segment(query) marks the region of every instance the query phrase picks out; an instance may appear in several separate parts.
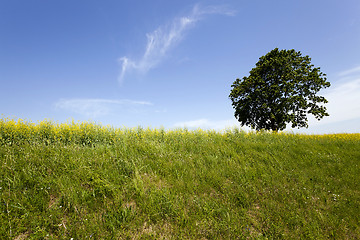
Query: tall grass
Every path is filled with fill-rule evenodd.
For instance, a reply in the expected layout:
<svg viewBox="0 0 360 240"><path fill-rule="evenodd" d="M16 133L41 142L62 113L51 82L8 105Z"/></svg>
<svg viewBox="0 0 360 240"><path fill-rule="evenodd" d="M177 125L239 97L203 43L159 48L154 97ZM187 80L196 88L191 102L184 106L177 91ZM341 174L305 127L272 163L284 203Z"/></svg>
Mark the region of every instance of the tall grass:
<svg viewBox="0 0 360 240"><path fill-rule="evenodd" d="M360 134L307 135L259 132L245 132L235 129L222 132L180 129L174 130L136 128L132 129L119 129L86 122L72 122L60 124L49 121L35 123L11 119L0 119L0 239L153 239L355 239L360 237L360 185Z"/></svg>

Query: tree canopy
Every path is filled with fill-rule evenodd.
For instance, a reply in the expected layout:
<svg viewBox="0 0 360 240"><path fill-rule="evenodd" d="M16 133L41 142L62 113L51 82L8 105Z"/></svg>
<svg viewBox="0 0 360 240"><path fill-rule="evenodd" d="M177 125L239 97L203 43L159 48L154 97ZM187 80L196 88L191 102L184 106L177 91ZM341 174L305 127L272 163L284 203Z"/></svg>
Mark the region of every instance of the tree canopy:
<svg viewBox="0 0 360 240"><path fill-rule="evenodd" d="M285 129L288 123L291 123L292 128L308 127L308 123L307 114L312 114L318 120L330 115L326 111L324 104L328 102L324 97L316 95L322 88L326 88L330 86L325 74L321 72L319 67L315 68L311 63L311 57L302 55L300 51L290 50L280 50L276 48L264 56L260 57L254 68L250 71L250 75L241 79L236 79L232 85L232 89L229 96L235 111L234 115L242 126L247 125L254 129L259 130L263 129L276 131Z"/></svg>

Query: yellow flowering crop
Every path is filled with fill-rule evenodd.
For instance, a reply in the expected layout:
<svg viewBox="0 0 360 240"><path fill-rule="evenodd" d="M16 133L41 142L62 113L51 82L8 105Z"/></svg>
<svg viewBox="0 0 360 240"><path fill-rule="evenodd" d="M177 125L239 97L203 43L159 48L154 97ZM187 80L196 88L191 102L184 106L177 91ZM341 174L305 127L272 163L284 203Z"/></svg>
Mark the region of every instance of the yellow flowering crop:
<svg viewBox="0 0 360 240"><path fill-rule="evenodd" d="M164 128L156 129L138 127L130 129L126 128L114 128L110 126L104 126L91 122L77 122L73 121L65 123L57 123L49 120L45 120L35 123L19 119L2 118L0 121L0 144L17 144L25 141L30 143L43 142L48 144L56 142L81 144L86 145L92 145L98 143L110 144L127 139L131 141L144 141L147 139L153 139L162 140L167 139L172 141L184 139L185 136L188 140L196 142L200 139L203 141L208 141L211 139L233 137L237 137L253 139L257 141L269 137L280 139L285 139L289 137L295 137L301 139L331 140L360 141L360 133L350 134L345 133L339 134L312 135L285 133L253 132L255 131L246 132L235 128L222 131L208 130L196 129L198 130L178 129L173 129L165 130Z"/></svg>

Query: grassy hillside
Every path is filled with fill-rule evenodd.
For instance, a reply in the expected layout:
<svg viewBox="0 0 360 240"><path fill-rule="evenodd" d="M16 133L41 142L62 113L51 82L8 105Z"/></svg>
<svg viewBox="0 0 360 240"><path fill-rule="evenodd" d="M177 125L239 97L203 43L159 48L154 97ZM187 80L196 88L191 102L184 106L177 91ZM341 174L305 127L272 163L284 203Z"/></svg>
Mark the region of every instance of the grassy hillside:
<svg viewBox="0 0 360 240"><path fill-rule="evenodd" d="M57 124L45 121L35 124L19 120L1 119L0 127L0 239L268 239L360 239L360 134L307 135L242 132L235 129L224 132L152 129L116 129L89 123Z"/></svg>

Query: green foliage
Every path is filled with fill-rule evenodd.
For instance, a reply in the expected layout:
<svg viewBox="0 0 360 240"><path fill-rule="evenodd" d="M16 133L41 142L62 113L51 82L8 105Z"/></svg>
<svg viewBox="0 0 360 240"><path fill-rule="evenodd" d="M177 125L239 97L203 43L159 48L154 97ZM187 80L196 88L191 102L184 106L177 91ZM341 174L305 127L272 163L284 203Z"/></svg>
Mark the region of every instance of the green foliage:
<svg viewBox="0 0 360 240"><path fill-rule="evenodd" d="M229 97L235 110L235 116L242 126L247 125L254 129L260 130L263 129L276 131L285 129L287 124L291 123L292 128L308 127L307 118L307 114L313 114L318 121L328 115L326 108L322 105L328 102L324 97L315 95L322 89L329 87L330 83L326 81L326 75L321 72L320 68L316 68L311 64L311 60L309 56L302 56L301 53L294 50L280 50L277 48L262 56L251 71L249 77L243 77L243 79L237 79L232 85L232 89Z"/></svg>

